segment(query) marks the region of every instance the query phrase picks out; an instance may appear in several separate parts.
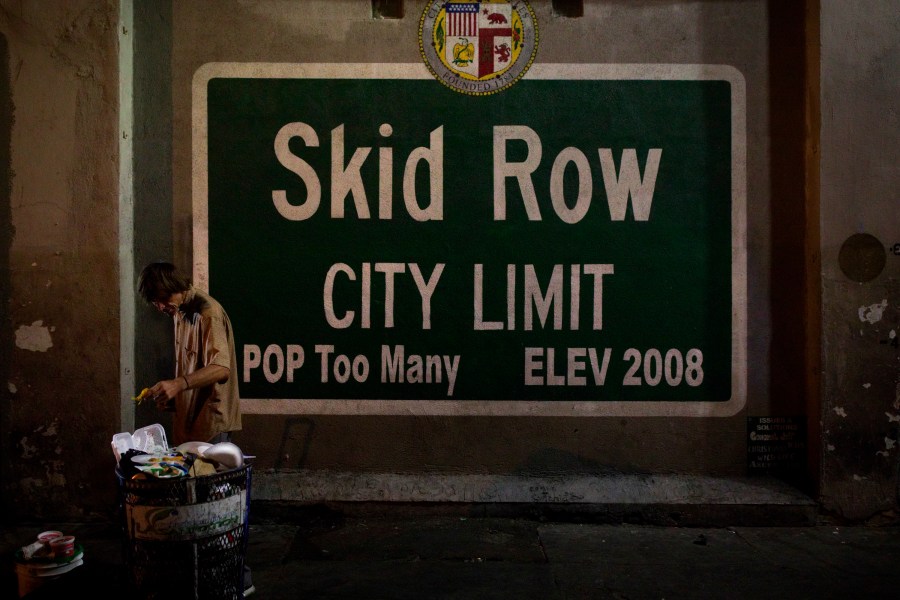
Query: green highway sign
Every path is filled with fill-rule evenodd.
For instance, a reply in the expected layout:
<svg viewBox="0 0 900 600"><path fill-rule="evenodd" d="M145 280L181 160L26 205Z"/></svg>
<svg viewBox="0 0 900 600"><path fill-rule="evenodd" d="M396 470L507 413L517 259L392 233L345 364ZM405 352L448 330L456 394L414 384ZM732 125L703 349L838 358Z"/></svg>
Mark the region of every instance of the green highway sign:
<svg viewBox="0 0 900 600"><path fill-rule="evenodd" d="M505 91L487 96L462 95L440 85L422 64L311 64L209 63L195 73L193 95L194 278L226 307L235 330L243 411L262 413L650 416L729 416L744 407L746 392L745 98L743 77L732 67L704 65L533 65L525 77Z"/></svg>

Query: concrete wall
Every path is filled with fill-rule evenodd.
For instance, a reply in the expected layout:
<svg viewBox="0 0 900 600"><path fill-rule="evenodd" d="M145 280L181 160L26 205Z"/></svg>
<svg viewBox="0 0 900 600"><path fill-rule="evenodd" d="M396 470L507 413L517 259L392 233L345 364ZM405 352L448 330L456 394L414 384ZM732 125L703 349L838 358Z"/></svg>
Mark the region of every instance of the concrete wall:
<svg viewBox="0 0 900 600"><path fill-rule="evenodd" d="M821 210L823 358L822 433L823 437L822 504L826 508L851 518L862 518L880 512L896 510L898 502L898 425L900 421L900 245L900 207L897 162L900 157L900 132L896 103L899 88L896 74L900 68L900 13L897 3L885 0L857 3L823 2L821 18Z"/></svg>
<svg viewBox="0 0 900 600"><path fill-rule="evenodd" d="M599 499L595 484L609 475L684 475L726 479L746 475L747 416L807 415L811 427L810 467L794 483L821 497L825 508L854 519L897 508L897 414L900 408L896 339L900 258L885 252L885 267L864 282L868 254L858 248L841 263L840 248L853 233L870 233L886 248L897 244L896 139L897 6L889 1L867 2L865 11L832 1L821 6L821 163L817 163L817 43L803 37L818 30L818 14L784 2L586 2L582 18L555 16L549 1L534 0L541 36L539 62L729 64L740 70L747 83L748 403L745 411L728 418L551 418L339 415L246 415L237 443L256 458L255 498L299 500L569 501ZM2 485L6 516L85 518L109 512L116 499L109 439L118 431L166 420L142 406L132 420L128 394L141 383L168 375L169 328L131 297L135 269L155 258L191 265L191 79L198 66L211 61L310 62L418 62L417 28L424 1L405 2L403 19L374 18L367 0L291 2L123 2L50 2L0 2L4 73L0 87L0 148L7 154L0 175L6 200L0 202L3 316L0 332ZM132 103L118 100L119 74L133 79ZM132 134L122 153L133 153L120 180L120 140ZM821 231L817 226L817 164L821 166ZM132 131L119 131L120 110L132 113ZM617 500L646 501L639 495Z"/></svg>
<svg viewBox="0 0 900 600"><path fill-rule="evenodd" d="M2 43L2 129L3 148L0 247L2 251L2 340L0 360L2 375L2 481L4 514L84 517L107 514L114 505L115 487L109 443L111 430L120 428L119 397L118 148L117 3L85 0L68 2L3 2L0 17Z"/></svg>

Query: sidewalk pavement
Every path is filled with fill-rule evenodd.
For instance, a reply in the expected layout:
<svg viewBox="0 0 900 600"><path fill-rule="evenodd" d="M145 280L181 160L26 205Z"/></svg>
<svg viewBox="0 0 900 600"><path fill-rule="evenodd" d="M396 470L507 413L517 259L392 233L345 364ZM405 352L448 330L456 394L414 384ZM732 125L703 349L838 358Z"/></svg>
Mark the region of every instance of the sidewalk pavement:
<svg viewBox="0 0 900 600"><path fill-rule="evenodd" d="M399 507L368 515L314 507L281 519L276 511L260 511L262 516L251 516L248 555L258 599L395 599L399 600L456 599L464 600L649 599L700 598L761 599L900 598L900 525L890 522L882 526L819 524L796 526L683 527L581 522L514 516L464 516L437 511L430 514ZM0 598L15 598L19 594L13 553L43 530L56 529L75 536L84 549L84 565L42 585L27 598L138 598L127 589L129 571L122 559L122 536L116 522L93 523L46 523L3 526L0 532L3 572Z"/></svg>

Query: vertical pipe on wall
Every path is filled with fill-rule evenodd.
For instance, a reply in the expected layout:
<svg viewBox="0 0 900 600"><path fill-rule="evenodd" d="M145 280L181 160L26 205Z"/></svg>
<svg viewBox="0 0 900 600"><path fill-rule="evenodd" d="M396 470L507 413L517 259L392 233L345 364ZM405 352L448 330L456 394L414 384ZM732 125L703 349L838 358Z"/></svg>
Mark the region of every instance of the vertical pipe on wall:
<svg viewBox="0 0 900 600"><path fill-rule="evenodd" d="M130 399L135 388L135 361L134 330L135 317L134 270L133 260L134 246L133 127L133 0L119 0L118 38L119 42L118 59L119 86L118 91L119 137L119 212L118 250L120 317L120 431L130 431L134 429L134 404Z"/></svg>

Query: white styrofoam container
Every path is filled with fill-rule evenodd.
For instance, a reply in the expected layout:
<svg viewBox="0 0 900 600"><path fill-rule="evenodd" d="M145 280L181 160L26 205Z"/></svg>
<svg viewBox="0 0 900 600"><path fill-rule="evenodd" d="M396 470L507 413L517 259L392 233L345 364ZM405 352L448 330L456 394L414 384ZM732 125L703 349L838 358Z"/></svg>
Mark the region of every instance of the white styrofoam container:
<svg viewBox="0 0 900 600"><path fill-rule="evenodd" d="M126 432L117 433L112 438L111 444L117 461L121 460L121 455L134 448L152 454L166 452L169 448L165 431L161 424L154 424L137 429L133 434Z"/></svg>

